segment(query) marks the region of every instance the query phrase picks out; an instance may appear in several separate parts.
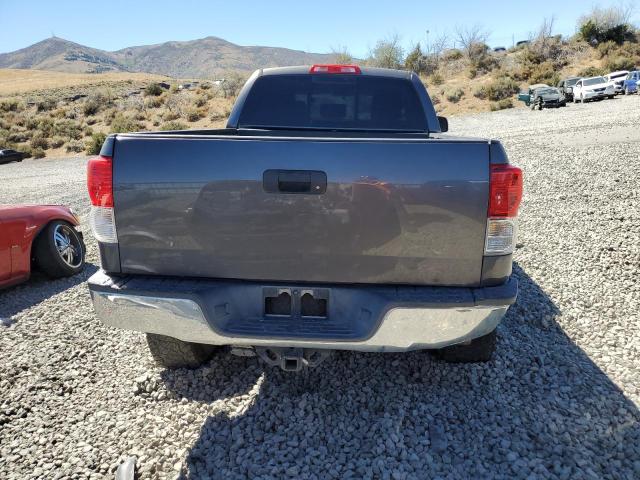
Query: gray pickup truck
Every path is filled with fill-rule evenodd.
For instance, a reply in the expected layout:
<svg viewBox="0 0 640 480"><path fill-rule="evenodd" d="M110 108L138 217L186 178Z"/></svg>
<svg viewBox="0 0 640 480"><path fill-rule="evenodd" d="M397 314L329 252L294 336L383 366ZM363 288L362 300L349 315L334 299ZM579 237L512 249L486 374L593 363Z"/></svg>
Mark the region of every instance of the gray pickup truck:
<svg viewBox="0 0 640 480"><path fill-rule="evenodd" d="M511 276L517 213L522 194L522 171L510 164L499 141L445 136L446 120L437 116L423 83L411 72L340 65L259 69L249 79L237 99L225 129L116 134L108 137L99 156L88 164L88 187L92 205L90 221L100 251L102 267L88 282L97 317L108 325L146 333L151 354L164 367L194 367L209 359L215 350L225 345L235 355L258 356L268 364L294 371L320 363L333 349L376 352L431 350L446 361L470 362L490 360L496 345L495 329L517 295L517 280Z"/></svg>

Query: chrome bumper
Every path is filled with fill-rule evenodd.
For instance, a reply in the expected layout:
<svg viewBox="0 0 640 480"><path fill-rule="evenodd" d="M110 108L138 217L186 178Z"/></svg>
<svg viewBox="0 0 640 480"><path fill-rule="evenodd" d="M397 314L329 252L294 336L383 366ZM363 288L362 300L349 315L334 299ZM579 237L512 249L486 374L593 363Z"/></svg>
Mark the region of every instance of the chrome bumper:
<svg viewBox="0 0 640 480"><path fill-rule="evenodd" d="M364 351L375 352L395 352L437 348L468 341L486 334L495 329L510 305L489 305L485 306L428 308L402 307L390 308L384 315L377 328L369 338L359 341L325 341L321 339L275 338L223 335L212 328L198 303L191 299L128 294L104 291L90 290L97 317L105 324L123 329L165 335L189 342L220 345L289 347Z"/></svg>

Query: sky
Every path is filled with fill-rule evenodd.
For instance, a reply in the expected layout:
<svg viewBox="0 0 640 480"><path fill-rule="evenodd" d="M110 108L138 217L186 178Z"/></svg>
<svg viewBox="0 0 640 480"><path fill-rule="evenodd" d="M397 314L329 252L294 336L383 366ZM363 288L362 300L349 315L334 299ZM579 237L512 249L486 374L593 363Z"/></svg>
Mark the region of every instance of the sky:
<svg viewBox="0 0 640 480"><path fill-rule="evenodd" d="M232 1L156 0L152 1L92 0L0 0L0 53L21 49L53 35L88 46L111 51L130 46L160 43L171 40L191 40L209 36L216 36L240 45L257 45L281 47L322 53L346 47L353 56L364 58L377 41L397 34L406 49L417 42L423 43L445 33L452 37L456 27L480 24L490 34L488 43L492 46L511 46L512 42L524 39L547 17L555 16L555 32L565 35L575 34L576 19L595 5L606 7L621 2L604 0L593 3L583 0L568 0L538 3L534 9L527 8L528 2L458 0L454 1L372 0L363 1L333 0L240 0ZM636 9L632 20L637 24L640 12Z"/></svg>

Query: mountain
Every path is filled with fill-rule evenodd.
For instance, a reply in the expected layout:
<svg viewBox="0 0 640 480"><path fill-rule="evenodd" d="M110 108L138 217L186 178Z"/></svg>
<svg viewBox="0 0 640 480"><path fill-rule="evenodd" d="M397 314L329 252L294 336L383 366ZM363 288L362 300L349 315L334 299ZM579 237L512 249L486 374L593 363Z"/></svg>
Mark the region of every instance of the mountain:
<svg viewBox="0 0 640 480"><path fill-rule="evenodd" d="M36 69L80 73L98 73L108 71L123 71L152 73L184 78L194 77L214 77L228 71L242 71L246 72L267 67L324 63L331 61L332 54L320 54L282 48L257 46L240 46L216 37L211 37L190 41L172 41L154 45L135 46L112 52L91 48L57 37L52 37L25 48L12 52L0 54L0 68Z"/></svg>

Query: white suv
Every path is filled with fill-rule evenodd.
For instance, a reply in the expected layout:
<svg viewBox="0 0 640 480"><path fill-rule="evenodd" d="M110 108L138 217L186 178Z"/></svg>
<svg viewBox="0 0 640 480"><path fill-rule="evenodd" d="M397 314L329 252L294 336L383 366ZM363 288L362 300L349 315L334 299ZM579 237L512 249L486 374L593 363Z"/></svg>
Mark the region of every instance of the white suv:
<svg viewBox="0 0 640 480"><path fill-rule="evenodd" d="M630 72L625 70L621 71L612 72L604 76L605 80L613 84L615 94L619 94L623 93L624 85L624 80Z"/></svg>
<svg viewBox="0 0 640 480"><path fill-rule="evenodd" d="M601 76L597 77L583 78L578 81L573 88L574 99L574 103L580 102L584 103L591 100L599 100L606 97L609 98L613 98L615 94L614 85Z"/></svg>

